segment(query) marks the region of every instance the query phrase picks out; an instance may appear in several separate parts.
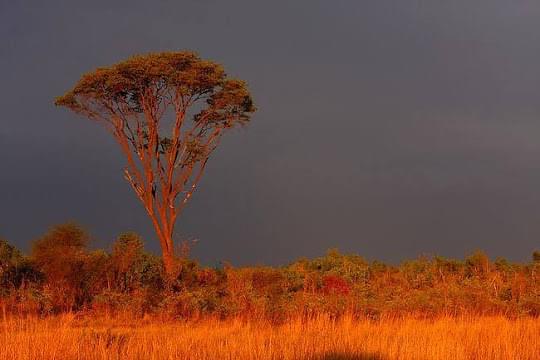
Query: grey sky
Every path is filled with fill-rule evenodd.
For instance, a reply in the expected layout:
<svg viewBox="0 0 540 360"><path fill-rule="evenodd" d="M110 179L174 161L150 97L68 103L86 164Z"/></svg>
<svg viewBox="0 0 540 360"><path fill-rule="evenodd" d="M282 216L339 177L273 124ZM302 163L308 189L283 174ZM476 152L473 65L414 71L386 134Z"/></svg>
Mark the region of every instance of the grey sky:
<svg viewBox="0 0 540 360"><path fill-rule="evenodd" d="M213 158L201 186L178 224L183 234L200 239L193 254L208 265L225 259L237 264L282 264L300 256L316 256L331 247L391 262L425 253L460 257L477 248L485 249L491 257L504 256L514 260L527 260L534 248L540 248L540 98L540 2L535 0L369 1L216 1L49 1L0 0L0 64L2 75L0 85L0 235L24 249L50 225L75 219L93 233L97 245L107 246L120 231L135 230L146 238L149 249L157 250L149 221L120 173L124 162L113 140L98 125L53 106L53 98L71 87L82 73L148 51L191 49L224 64L229 74L248 80L259 110L249 127L227 137Z"/></svg>

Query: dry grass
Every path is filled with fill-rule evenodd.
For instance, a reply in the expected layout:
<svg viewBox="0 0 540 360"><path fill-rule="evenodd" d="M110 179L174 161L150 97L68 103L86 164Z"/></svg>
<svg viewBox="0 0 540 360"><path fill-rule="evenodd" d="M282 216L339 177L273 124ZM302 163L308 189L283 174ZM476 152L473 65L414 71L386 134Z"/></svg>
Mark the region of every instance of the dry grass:
<svg viewBox="0 0 540 360"><path fill-rule="evenodd" d="M505 359L540 360L540 319L529 319L510 320L502 317L488 317L461 319L443 318L432 320L419 320L411 319L371 321L356 321L346 318L336 322L323 317L307 322L293 321L285 325L275 326L261 322L223 321L211 320L183 323L160 323L156 321L121 323L110 320L77 320L69 316L43 320L10 320L0 323L0 359L232 359L314 359L318 360L343 359L365 360L370 359Z"/></svg>

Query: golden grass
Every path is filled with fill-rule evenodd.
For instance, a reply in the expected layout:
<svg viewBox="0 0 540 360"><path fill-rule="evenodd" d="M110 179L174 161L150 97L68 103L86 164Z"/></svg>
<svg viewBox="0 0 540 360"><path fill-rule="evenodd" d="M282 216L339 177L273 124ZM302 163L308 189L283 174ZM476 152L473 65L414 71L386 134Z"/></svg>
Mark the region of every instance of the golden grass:
<svg viewBox="0 0 540 360"><path fill-rule="evenodd" d="M260 321L248 322L237 320L207 320L195 322L160 323L156 321L121 323L111 320L76 320L71 316L39 320L12 319L0 323L0 359L239 359L313 359L317 360L346 359L366 360L371 359L415 359L475 359L540 360L540 320L529 318L514 320L499 317L461 318L441 318L433 320L403 319L372 321L356 321L350 318L334 321L324 317L304 322L297 320L284 325L274 326Z"/></svg>

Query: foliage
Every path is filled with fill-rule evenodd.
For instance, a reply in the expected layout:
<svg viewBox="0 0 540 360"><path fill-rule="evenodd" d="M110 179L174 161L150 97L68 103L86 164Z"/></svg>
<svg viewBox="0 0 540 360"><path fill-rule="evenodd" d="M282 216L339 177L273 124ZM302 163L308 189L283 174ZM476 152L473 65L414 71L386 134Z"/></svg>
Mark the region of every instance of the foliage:
<svg viewBox="0 0 540 360"><path fill-rule="evenodd" d="M0 294L9 310L20 313L49 313L68 311L90 311L95 313L143 315L152 314L165 318L233 317L264 318L279 323L296 316L312 317L324 314L337 317L347 313L373 318L414 314L422 316L480 314L503 314L507 316L540 316L540 263L534 259L529 264L518 264L499 257L492 263L485 253L478 251L461 260L423 256L394 266L375 261L369 262L357 255L346 255L332 249L324 256L312 259L300 259L284 267L249 267L235 268L228 264L221 268L206 268L186 257L179 260L175 279L171 281L164 272L161 259L145 251L142 238L134 233L119 234L110 252L88 249L88 234L76 224L63 224L55 227L35 241L30 258L25 256L5 241L0 242L1 285Z"/></svg>

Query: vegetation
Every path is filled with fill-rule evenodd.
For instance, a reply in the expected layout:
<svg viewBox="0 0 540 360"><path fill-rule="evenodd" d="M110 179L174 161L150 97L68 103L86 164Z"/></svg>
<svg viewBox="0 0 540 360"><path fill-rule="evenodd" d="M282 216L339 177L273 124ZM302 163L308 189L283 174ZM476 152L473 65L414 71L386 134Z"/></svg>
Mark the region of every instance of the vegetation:
<svg viewBox="0 0 540 360"><path fill-rule="evenodd" d="M176 263L175 277L171 279L161 258L146 252L142 238L133 232L118 235L110 251L89 248L90 235L75 223L57 225L34 241L30 255L24 255L5 240L0 241L0 359L32 359L217 359L366 360L415 359L518 359L531 360L540 358L540 258L535 251L530 262L519 265L500 258L492 261L479 250L461 261L435 257L422 257L394 266L375 261L370 262L357 255L344 255L333 249L321 258L301 259L283 267L249 267L235 268L228 264L218 268L203 267L188 257L187 246Z"/></svg>
<svg viewBox="0 0 540 360"><path fill-rule="evenodd" d="M98 69L83 76L71 91L56 99L56 105L63 106L100 123L114 136L127 160L124 175L150 217L161 246L165 269L168 277L176 276L175 272L173 235L177 218L197 187L210 156L225 133L234 127L246 124L255 108L246 84L242 81L228 78L221 65L200 58L192 52L166 52L136 56L112 66Z"/></svg>
<svg viewBox="0 0 540 360"><path fill-rule="evenodd" d="M422 257L394 266L375 261L370 262L357 255L344 255L333 249L321 258L299 260L282 267L251 267L235 268L230 265L214 268L204 267L186 257L178 259L175 279L169 279L160 258L145 252L142 239L135 233L121 234L115 241L111 251L91 250L88 246L90 236L77 224L63 224L53 228L33 243L31 254L27 257L6 241L0 241L0 305L4 315L48 315L69 313L116 316L126 316L130 318L157 317L163 320L172 319L231 318L262 319L275 323L282 323L295 317L312 318L323 315L338 318L344 315L373 319L391 316L410 316L427 317L473 315L498 315L509 317L540 317L540 261L535 251L530 262L522 264L513 263L501 258L492 261L482 252L476 252L462 261L436 257Z"/></svg>
<svg viewBox="0 0 540 360"><path fill-rule="evenodd" d="M502 317L462 318L439 318L433 321L414 319L382 319L378 321L356 320L348 316L338 320L327 317L319 317L305 321L297 319L278 326L263 322L244 322L236 320L162 323L154 321L120 322L107 319L78 320L71 315L58 318L49 318L44 320L8 321L0 329L0 358L18 360L49 359L168 359L211 360L215 359L262 360L424 360L443 359L466 360L496 360L507 359L536 360L540 358L540 322L530 318L512 320Z"/></svg>

